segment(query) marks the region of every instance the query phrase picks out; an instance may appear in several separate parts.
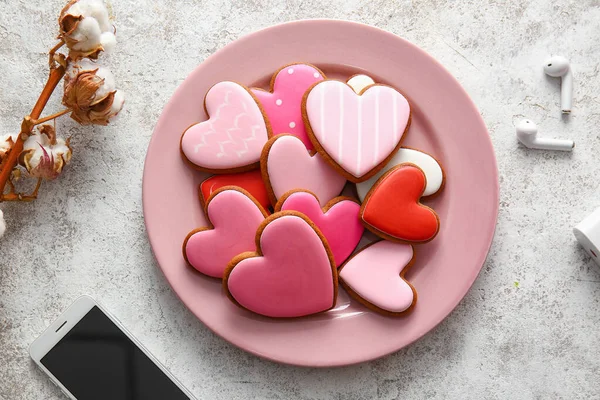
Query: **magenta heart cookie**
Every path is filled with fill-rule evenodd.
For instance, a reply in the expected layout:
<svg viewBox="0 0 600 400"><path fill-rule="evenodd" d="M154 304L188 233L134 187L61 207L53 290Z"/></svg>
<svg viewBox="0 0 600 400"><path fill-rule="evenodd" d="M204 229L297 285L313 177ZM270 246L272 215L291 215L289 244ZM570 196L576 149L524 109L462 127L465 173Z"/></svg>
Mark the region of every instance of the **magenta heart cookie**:
<svg viewBox="0 0 600 400"><path fill-rule="evenodd" d="M241 188L226 186L214 192L207 201L206 214L209 221L212 225L192 231L185 240L183 246L184 257L190 265L200 272L211 277L222 278L225 269L232 258L244 252L256 250L255 238L257 229L268 214L250 194Z"/></svg>
<svg viewBox="0 0 600 400"><path fill-rule="evenodd" d="M365 180L382 169L399 147L402 139L410 124L410 107L406 98L392 87L379 84L369 86L358 95L347 83L333 80L327 80L315 84L303 100L303 117L309 125L308 133L311 141L319 152L350 181L357 183Z"/></svg>
<svg viewBox="0 0 600 400"><path fill-rule="evenodd" d="M269 125L261 109L250 91L243 86L233 82L226 81L215 84L207 93L205 99L205 109L209 116L209 120L192 125L182 135L180 146L183 157L198 169L214 173L233 172L239 172L252 169L258 166L262 149L271 134Z"/></svg>
<svg viewBox="0 0 600 400"><path fill-rule="evenodd" d="M291 210L299 212L305 215L316 225L327 240L337 266L339 266L347 259L357 246L362 236L364 229L359 218L360 205L348 197L339 197L332 199L322 209L316 196L312 193L305 191L287 192L278 202L275 211L287 211Z"/></svg>
<svg viewBox="0 0 600 400"><path fill-rule="evenodd" d="M224 287L227 294L235 303L246 309L265 316L279 318L299 317L317 313L331 309L335 304L337 296L337 270L325 239L306 217L299 213L284 211L272 215L263 222L257 232L257 252L240 255L232 260L225 274Z"/></svg>
<svg viewBox="0 0 600 400"><path fill-rule="evenodd" d="M272 204L275 205L278 199L290 190L304 189L313 193L319 198L319 203L323 206L329 201L340 194L346 182L345 178L339 174L318 154L311 155L299 139L289 135L280 135L269 140L265 146L261 158L261 169Z"/></svg>
<svg viewBox="0 0 600 400"><path fill-rule="evenodd" d="M387 241L380 241L367 246L347 261L339 270L339 277L344 287L351 296L366 306L385 315L397 316L409 312L414 306L417 299L416 290L404 279L404 275L414 260L414 251L412 245L395 243Z"/></svg>
<svg viewBox="0 0 600 400"><path fill-rule="evenodd" d="M271 88L269 92L259 89L252 89L253 93L261 105L269 120L273 135L290 134L299 138L310 151L313 147L306 132L302 118L301 107L302 99L306 91L314 84L324 79L324 74L317 68L308 64L292 64L282 68L274 74L270 84Z"/></svg>

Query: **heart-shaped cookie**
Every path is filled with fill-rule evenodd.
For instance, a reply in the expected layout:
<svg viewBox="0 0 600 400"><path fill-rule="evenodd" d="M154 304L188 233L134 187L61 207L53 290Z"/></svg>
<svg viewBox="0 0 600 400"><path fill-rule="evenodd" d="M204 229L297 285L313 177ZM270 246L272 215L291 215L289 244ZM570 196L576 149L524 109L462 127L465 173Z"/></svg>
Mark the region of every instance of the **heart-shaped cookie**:
<svg viewBox="0 0 600 400"><path fill-rule="evenodd" d="M251 195L243 189L236 187L226 186L214 192L208 199L205 211L211 226L198 229L189 233L184 242L183 247L184 257L188 263L198 271L211 277L222 278L225 269L232 258L244 252L256 250L255 239L256 231L267 215L267 213Z"/></svg>
<svg viewBox="0 0 600 400"><path fill-rule="evenodd" d="M361 74L357 74L350 77L346 82L358 95L366 88L376 83L371 77Z"/></svg>
<svg viewBox="0 0 600 400"><path fill-rule="evenodd" d="M307 135L302 118L301 107L302 99L305 92L315 83L324 80L324 74L317 68L308 64L292 64L284 67L277 71L273 76L270 84L271 88L269 92L259 89L252 89L252 91L264 110L268 118L271 125L273 135L277 135L286 133L296 136L303 142L307 149L311 150L313 146Z"/></svg>
<svg viewBox="0 0 600 400"><path fill-rule="evenodd" d="M265 146L261 158L261 170L272 204L276 204L278 198L290 190L304 189L313 192L318 198L321 206L340 194L346 182L345 178L337 173L319 154L311 155L306 149L300 139L290 135L281 135L270 139Z"/></svg>
<svg viewBox="0 0 600 400"><path fill-rule="evenodd" d="M426 242L432 240L437 234L439 230L439 219L435 211L419 202L426 187L426 177L422 170L413 164L401 164L391 169L378 180L368 193L361 207L360 217L365 227L380 237L393 241L404 242Z"/></svg>
<svg viewBox="0 0 600 400"><path fill-rule="evenodd" d="M316 225L327 240L337 266L339 266L347 259L357 246L362 236L364 229L359 218L360 205L349 197L336 197L321 208L317 196L307 191L291 191L283 195L275 207L275 211L287 211L291 210L299 212L305 215Z"/></svg>
<svg viewBox="0 0 600 400"><path fill-rule="evenodd" d="M240 254L232 260L226 272L223 284L227 294L234 302L242 307L261 315L278 318L283 317L287 318L304 316L328 310L334 306L337 298L337 269L325 238L303 214L290 211L283 211L272 215L263 222L257 231L257 252Z"/></svg>
<svg viewBox="0 0 600 400"><path fill-rule="evenodd" d="M383 314L395 316L404 314L413 309L417 299L416 290L403 278L414 259L414 251L411 245L383 241L379 241L364 248L345 263L339 270L340 281L348 293L355 299L367 307Z"/></svg>
<svg viewBox="0 0 600 400"><path fill-rule="evenodd" d="M269 124L260 107L251 93L247 88L234 82L224 81L216 84L207 93L205 99L205 109L210 119L190 126L183 134L180 145L183 156L196 168L204 171L216 173L241 172L257 168L263 146L271 135Z"/></svg>
<svg viewBox="0 0 600 400"><path fill-rule="evenodd" d="M410 124L410 107L406 98L393 88L379 84L369 86L360 94L356 94L348 84L333 80L327 80L315 84L303 98L303 116L307 125L309 138L317 150L321 154L349 180L356 183L366 180L383 168L398 148Z"/></svg>
<svg viewBox="0 0 600 400"><path fill-rule="evenodd" d="M390 169L395 166L404 163L410 163L416 165L425 173L427 183L422 197L432 196L436 194L443 188L445 181L445 174L439 162L432 156L422 151L414 149L401 147L394 155L382 170L372 177L365 181L356 184L357 193L360 201L363 201L370 189L381 176Z"/></svg>
<svg viewBox="0 0 600 400"><path fill-rule="evenodd" d="M205 180L200 184L199 190L203 204L206 204L208 199L213 192L225 186L234 186L242 188L251 194L266 211L271 206L265 185L262 179L261 170L256 170L243 173L215 175Z"/></svg>

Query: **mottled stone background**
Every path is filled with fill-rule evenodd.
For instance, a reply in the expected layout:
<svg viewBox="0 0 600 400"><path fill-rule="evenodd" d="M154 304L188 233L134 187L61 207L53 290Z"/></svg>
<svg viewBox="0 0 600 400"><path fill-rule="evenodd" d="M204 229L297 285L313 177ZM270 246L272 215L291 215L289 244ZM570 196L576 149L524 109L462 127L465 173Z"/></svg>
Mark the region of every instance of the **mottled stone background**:
<svg viewBox="0 0 600 400"><path fill-rule="evenodd" d="M409 1L372 0L364 1L245 1L113 0L110 6L117 28L118 50L107 59L128 98L122 115L109 127L82 128L67 119L59 120L59 132L73 136L74 160L59 180L44 185L38 200L31 204L3 204L10 230L0 242L0 399L60 399L62 395L29 359L27 347L63 309L84 292L101 300L200 399L409 399L591 399L600 397L600 270L577 245L570 229L600 204L600 155L599 1L451 1L433 0ZM473 288L458 307L439 327L414 345L382 360L345 368L322 370L290 367L267 362L239 350L213 334L186 309L171 290L154 261L144 230L141 201L142 169L147 146L162 107L189 72L215 50L249 32L288 20L325 17L355 20L383 28L412 41L441 61L469 92L486 120L498 158L501 187L501 204L496 236L487 262ZM61 0L4 0L0 2L0 132L15 132L35 101L46 78L46 52L55 43L57 14L64 4ZM525 115L537 122L544 135L573 138L578 145L572 154L531 151L517 145L513 124ZM573 115L564 121L559 112L559 81L543 76L542 61L553 53L571 58L575 79ZM59 96L55 96L47 110L59 110Z"/></svg>

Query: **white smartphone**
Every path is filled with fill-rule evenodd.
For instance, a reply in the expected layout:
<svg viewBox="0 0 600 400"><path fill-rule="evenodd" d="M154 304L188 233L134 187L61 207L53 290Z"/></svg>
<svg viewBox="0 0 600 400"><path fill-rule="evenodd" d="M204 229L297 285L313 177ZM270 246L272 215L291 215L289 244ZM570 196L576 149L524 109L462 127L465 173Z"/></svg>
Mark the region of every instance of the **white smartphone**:
<svg viewBox="0 0 600 400"><path fill-rule="evenodd" d="M195 399L121 324L118 320L103 309L95 300L88 296L83 296L78 299L38 338L30 345L30 355L35 362L71 400L151 400L155 399L182 400Z"/></svg>

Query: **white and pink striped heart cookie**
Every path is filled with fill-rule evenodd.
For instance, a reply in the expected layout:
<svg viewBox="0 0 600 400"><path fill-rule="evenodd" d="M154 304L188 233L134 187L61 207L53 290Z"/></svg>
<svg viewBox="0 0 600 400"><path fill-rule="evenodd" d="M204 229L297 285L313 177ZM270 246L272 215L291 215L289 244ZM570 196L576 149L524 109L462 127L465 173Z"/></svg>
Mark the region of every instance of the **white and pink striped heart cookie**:
<svg viewBox="0 0 600 400"><path fill-rule="evenodd" d="M308 133L311 141L328 162L349 180L356 183L367 180L382 168L398 149L403 138L410 125L411 110L407 99L394 88L379 84L369 86L359 95L346 83L333 80L325 80L314 85L303 100L303 117L308 126Z"/></svg>

